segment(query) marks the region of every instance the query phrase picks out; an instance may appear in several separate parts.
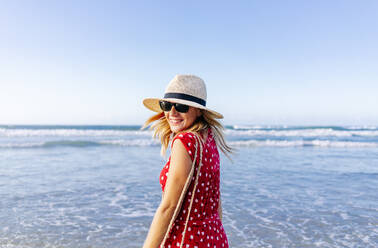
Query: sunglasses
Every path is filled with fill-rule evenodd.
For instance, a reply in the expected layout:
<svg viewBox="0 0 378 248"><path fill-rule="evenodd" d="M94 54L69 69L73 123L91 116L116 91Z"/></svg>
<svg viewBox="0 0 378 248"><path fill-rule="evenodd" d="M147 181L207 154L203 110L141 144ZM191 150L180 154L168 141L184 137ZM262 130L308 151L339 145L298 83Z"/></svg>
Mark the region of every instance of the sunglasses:
<svg viewBox="0 0 378 248"><path fill-rule="evenodd" d="M176 111L182 113L187 113L189 109L189 106L184 104L168 102L169 101L160 100L162 101L159 101L160 108L164 111L167 112L171 110L172 106L174 106Z"/></svg>

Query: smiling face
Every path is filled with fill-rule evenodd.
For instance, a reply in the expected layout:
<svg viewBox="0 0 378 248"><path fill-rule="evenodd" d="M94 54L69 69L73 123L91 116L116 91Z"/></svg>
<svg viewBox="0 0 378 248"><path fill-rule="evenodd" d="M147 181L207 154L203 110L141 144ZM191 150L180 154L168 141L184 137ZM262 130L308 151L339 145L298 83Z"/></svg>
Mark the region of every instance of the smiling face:
<svg viewBox="0 0 378 248"><path fill-rule="evenodd" d="M170 128L173 133L177 133L181 131L185 130L192 126L192 125L195 121L201 114L201 113L200 109L193 107L189 107L189 109L187 113L181 113L177 111L176 110L174 106L173 105L170 111L168 111L164 112L166 118L170 126Z"/></svg>

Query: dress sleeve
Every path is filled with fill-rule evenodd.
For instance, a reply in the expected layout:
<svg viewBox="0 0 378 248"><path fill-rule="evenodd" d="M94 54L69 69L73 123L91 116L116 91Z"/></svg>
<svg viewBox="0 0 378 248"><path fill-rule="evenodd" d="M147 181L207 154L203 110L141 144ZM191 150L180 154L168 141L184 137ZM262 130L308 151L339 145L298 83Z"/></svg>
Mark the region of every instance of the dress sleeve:
<svg viewBox="0 0 378 248"><path fill-rule="evenodd" d="M190 156L192 161L193 161L195 153L196 147L195 149L196 143L196 139L192 133L188 132L178 134L173 140L172 143L173 146L174 141L177 139L181 140L185 148Z"/></svg>

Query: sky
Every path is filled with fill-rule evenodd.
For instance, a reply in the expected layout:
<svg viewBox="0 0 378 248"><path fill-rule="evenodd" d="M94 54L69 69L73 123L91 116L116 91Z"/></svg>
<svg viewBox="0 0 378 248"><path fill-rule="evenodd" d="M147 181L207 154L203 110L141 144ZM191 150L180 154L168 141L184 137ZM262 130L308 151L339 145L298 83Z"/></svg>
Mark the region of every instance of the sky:
<svg viewBox="0 0 378 248"><path fill-rule="evenodd" d="M378 1L372 0L356 1L318 0L309 1L281 0L253 1L106 1L2 0L0 11L0 124L13 124L140 125L153 114L141 104L144 97L162 97L166 86L176 74L195 74L204 79L207 87L207 106L224 115L223 125L378 125Z"/></svg>

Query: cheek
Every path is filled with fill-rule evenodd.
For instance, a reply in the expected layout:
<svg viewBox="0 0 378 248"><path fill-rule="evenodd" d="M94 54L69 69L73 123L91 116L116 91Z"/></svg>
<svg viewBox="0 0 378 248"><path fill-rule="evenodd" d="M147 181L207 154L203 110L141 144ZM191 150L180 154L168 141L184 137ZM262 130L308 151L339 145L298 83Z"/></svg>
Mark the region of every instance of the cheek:
<svg viewBox="0 0 378 248"><path fill-rule="evenodd" d="M190 114L189 116L188 114L187 121L191 124L193 124L197 118L198 114L198 112L196 109L194 112L193 110Z"/></svg>

